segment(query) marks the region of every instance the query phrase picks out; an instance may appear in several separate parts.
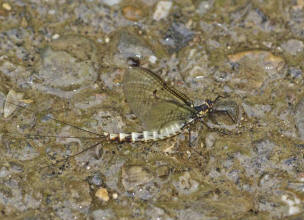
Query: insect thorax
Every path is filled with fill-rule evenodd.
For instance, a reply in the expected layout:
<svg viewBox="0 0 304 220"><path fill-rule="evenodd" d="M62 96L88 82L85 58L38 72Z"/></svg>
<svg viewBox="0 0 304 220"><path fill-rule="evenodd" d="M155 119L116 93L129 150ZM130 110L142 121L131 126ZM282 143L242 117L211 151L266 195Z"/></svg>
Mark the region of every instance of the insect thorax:
<svg viewBox="0 0 304 220"><path fill-rule="evenodd" d="M197 112L197 117L205 117L203 116L207 115L207 113L212 111L213 106L213 102L210 100L206 100L203 104L196 106L194 106L194 107Z"/></svg>

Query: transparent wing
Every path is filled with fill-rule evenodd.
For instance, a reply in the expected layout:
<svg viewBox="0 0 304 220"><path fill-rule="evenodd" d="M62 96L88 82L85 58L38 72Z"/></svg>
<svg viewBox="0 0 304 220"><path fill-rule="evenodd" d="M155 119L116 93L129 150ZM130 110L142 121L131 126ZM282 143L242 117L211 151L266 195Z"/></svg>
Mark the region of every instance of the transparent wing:
<svg viewBox="0 0 304 220"><path fill-rule="evenodd" d="M187 108L176 103L167 101L162 101L164 102L158 102L154 104L150 110L144 117L143 123L146 129L151 130L155 129L158 130L169 125L178 121L182 121L184 122L188 121L191 117L192 115L191 111Z"/></svg>
<svg viewBox="0 0 304 220"><path fill-rule="evenodd" d="M142 122L146 129L159 129L173 122L183 120L189 119L195 110L191 106L191 100L187 96L171 87L170 87L156 74L146 69L138 67L128 69L124 77L123 85L125 97L131 109Z"/></svg>

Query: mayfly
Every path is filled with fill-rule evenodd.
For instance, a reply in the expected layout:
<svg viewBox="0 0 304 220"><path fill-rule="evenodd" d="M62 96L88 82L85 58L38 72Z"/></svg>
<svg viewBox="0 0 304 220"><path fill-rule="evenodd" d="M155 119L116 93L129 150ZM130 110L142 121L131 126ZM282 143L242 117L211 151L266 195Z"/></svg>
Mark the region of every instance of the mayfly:
<svg viewBox="0 0 304 220"><path fill-rule="evenodd" d="M121 142L145 142L163 140L179 134L186 128L200 120L206 125L203 120L209 113L216 112L225 112L234 121L233 117L225 110L214 110L213 108L216 101L223 96L218 96L214 101L207 99L200 105L194 106L193 102L186 95L170 86L155 73L148 69L139 66L138 60L130 60L133 62L124 76L123 85L123 89L126 100L131 109L143 124L146 130L142 132L121 133L113 134L105 132L102 134L109 140L115 140Z"/></svg>
<svg viewBox="0 0 304 220"><path fill-rule="evenodd" d="M187 128L198 121L200 121L206 125L204 120L210 113L217 112L225 112L234 122L234 120L229 111L224 109L218 110L214 109L214 105L221 96L219 96L214 100L206 99L202 104L195 106L189 97L167 84L160 76L148 69L140 66L138 61L133 59L129 59L132 63L124 75L123 84L123 91L127 102L130 108L143 124L146 130L141 132L119 133L112 133L104 132L99 134L64 122L51 117L49 118L63 124L65 124L97 136L91 139L125 142L146 142L163 140L177 135L181 133ZM79 152L69 157L70 158L78 155L85 151L86 151L95 147L100 144L100 142ZM27 135L27 137L41 137L41 135ZM54 136L43 136L46 137L56 137ZM74 137L65 137L69 139Z"/></svg>

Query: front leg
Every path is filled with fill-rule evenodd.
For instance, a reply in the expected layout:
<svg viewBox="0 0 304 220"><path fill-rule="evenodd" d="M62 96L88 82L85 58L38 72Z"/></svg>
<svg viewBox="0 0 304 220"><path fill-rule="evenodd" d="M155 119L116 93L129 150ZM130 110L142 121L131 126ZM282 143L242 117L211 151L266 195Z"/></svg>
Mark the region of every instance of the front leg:
<svg viewBox="0 0 304 220"><path fill-rule="evenodd" d="M236 123L235 117L234 119L228 110L213 110L213 112L211 113L223 113L227 115L232 121L234 123ZM211 114L212 115L213 117L213 114Z"/></svg>
<svg viewBox="0 0 304 220"><path fill-rule="evenodd" d="M213 131L218 132L224 135L230 135L231 133L226 131L226 130L219 128L213 128L208 125L205 121L201 120L202 124L209 130Z"/></svg>

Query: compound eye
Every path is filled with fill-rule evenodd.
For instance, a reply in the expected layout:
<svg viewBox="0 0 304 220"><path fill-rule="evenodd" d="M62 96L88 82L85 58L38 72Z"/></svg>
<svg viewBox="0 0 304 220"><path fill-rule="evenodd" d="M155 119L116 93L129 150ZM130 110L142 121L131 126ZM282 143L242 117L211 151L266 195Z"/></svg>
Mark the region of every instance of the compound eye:
<svg viewBox="0 0 304 220"><path fill-rule="evenodd" d="M208 106L212 106L213 104L213 102L211 100L207 99L206 102Z"/></svg>

